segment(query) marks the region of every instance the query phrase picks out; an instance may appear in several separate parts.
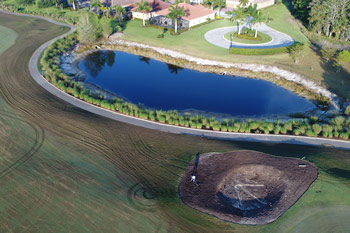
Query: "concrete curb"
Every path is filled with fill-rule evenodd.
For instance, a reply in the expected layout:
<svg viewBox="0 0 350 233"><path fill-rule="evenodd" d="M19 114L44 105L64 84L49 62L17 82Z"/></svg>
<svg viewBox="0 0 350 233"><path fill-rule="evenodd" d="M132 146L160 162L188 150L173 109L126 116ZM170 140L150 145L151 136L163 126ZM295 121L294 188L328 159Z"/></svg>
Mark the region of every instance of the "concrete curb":
<svg viewBox="0 0 350 233"><path fill-rule="evenodd" d="M75 106L95 114L126 123L150 129L159 130L165 132L171 133L205 137L215 139L238 141L257 142L293 144L315 146L327 146L342 149L346 149L350 150L350 141L320 138L315 138L302 136L282 135L270 135L246 133L235 133L215 131L188 128L177 126L163 124L124 115L117 112L105 109L80 100L60 90L47 81L40 73L37 66L38 61L42 52L52 43L56 40L65 36L75 31L75 26L57 22L53 20L38 16L30 16L28 17L33 17L43 19L53 23L57 25L70 27L70 31L47 42L40 46L33 54L29 62L29 70L32 77L39 85L52 94L57 97ZM28 16L14 13L10 13L0 10L3 13L24 16Z"/></svg>

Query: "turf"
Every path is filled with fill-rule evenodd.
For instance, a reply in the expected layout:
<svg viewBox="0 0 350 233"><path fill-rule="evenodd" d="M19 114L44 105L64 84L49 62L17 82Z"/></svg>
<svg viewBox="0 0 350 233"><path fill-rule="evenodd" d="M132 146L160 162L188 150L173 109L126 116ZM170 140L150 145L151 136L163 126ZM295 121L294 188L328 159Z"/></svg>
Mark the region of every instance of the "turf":
<svg viewBox="0 0 350 233"><path fill-rule="evenodd" d="M258 36L259 35L261 36L261 40L252 40L248 39L238 38L235 36L234 35L234 33L228 32L230 33L226 33L224 36L227 40L231 41L231 37L232 39L232 41L235 42L245 44L263 44L271 41L273 39L270 36L264 33L258 32ZM232 34L233 36L231 36Z"/></svg>
<svg viewBox="0 0 350 233"><path fill-rule="evenodd" d="M14 31L8 28L1 26L0 27L0 36L1 34L0 41L0 54L13 45L15 42L17 35Z"/></svg>
<svg viewBox="0 0 350 233"><path fill-rule="evenodd" d="M39 142L37 150L0 178L0 232L249 232L288 232L319 227L318 232L325 232L329 229L340 232L348 227L347 210L350 206L350 176L350 151L290 145L229 142L212 140L184 135L176 135L140 128L114 121L88 113L65 103L40 88L29 75L28 62L34 50L44 42L68 30L43 21L0 14L1 25L14 30L18 35L15 45L0 54L0 111L10 112L13 117L1 118L1 125L10 124L16 134L8 134L0 127L1 135L7 139L0 142L13 145L22 145L21 140L28 140L21 148L13 146L9 154L16 158L23 157L35 138L35 127L39 132ZM208 152L213 151L224 152L241 149L255 150L274 155L300 158L304 156L321 170L320 176L305 195L277 221L271 224L262 226L244 226L224 222L191 209L182 203L177 194L177 185L185 170L188 163L197 152ZM30 123L33 127L28 126L25 121Z"/></svg>

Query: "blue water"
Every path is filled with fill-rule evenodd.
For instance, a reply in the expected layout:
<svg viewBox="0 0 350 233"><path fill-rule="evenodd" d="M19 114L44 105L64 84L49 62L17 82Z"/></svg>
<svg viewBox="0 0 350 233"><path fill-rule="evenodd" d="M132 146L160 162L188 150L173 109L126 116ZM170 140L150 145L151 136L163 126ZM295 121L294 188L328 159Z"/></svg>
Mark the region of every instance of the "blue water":
<svg viewBox="0 0 350 233"><path fill-rule="evenodd" d="M122 52L104 51L99 51L89 55L82 60L79 66L83 70L89 75L85 82L93 83L105 90L109 91L135 104L141 103L147 107L160 110L185 110L192 109L201 111L228 114L234 116L256 116L268 114L284 114L300 112L314 109L316 106L309 101L292 93L292 92L266 81L240 77L226 76L208 73L199 72L188 69L184 69L158 61Z"/></svg>

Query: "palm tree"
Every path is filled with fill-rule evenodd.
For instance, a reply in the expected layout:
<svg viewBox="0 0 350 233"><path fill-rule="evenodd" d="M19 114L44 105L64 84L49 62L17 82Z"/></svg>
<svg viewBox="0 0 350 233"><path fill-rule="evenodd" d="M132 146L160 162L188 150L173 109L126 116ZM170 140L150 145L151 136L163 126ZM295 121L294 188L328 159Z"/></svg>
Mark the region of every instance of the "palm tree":
<svg viewBox="0 0 350 233"><path fill-rule="evenodd" d="M242 19L243 19L247 16L246 15L244 10L245 9L239 6L236 10L232 12L228 12L229 14L233 14L232 15L230 20L234 22L235 20L237 23L238 29L238 33L240 36L241 32L241 28L240 26Z"/></svg>
<svg viewBox="0 0 350 233"><path fill-rule="evenodd" d="M226 0L214 0L213 4L214 8L218 7L219 11L218 10L218 14L220 17L220 13L221 9L225 7L226 5Z"/></svg>
<svg viewBox="0 0 350 233"><path fill-rule="evenodd" d="M175 6L171 5L169 11L169 12L166 17L169 18L173 19L175 23L175 33L177 33L177 18L183 16L185 16L185 11L183 7L178 7L178 5Z"/></svg>
<svg viewBox="0 0 350 233"><path fill-rule="evenodd" d="M246 6L248 5L249 1L250 0L239 0L240 4L239 6L247 7Z"/></svg>
<svg viewBox="0 0 350 233"><path fill-rule="evenodd" d="M138 8L136 10L143 13L143 26L147 26L145 24L145 13L151 11L152 9L152 7L144 0L140 1L142 2L137 2L136 5Z"/></svg>
<svg viewBox="0 0 350 233"><path fill-rule="evenodd" d="M74 12L76 10L75 1L76 0L68 0L68 2L72 4Z"/></svg>
<svg viewBox="0 0 350 233"><path fill-rule="evenodd" d="M257 6L257 4L251 5L253 4L250 4L246 11L248 16L252 17L251 18L251 19L248 19L249 27L250 31L252 29L252 18L253 20L256 16L258 11Z"/></svg>
<svg viewBox="0 0 350 233"><path fill-rule="evenodd" d="M262 15L261 11L259 10L255 16L251 21L251 22L255 27L255 38L257 38L258 32L258 27L261 23L266 22L266 18Z"/></svg>
<svg viewBox="0 0 350 233"><path fill-rule="evenodd" d="M54 1L55 3L56 8L58 8L59 3L60 5L60 0L56 0Z"/></svg>
<svg viewBox="0 0 350 233"><path fill-rule="evenodd" d="M115 17L114 15L115 19L117 16L120 20L121 19L123 18L123 14L127 13L126 12L125 8L120 5L116 5L114 6L113 6L109 9L114 10L115 10Z"/></svg>
<svg viewBox="0 0 350 233"><path fill-rule="evenodd" d="M90 7L90 11L94 8L96 8L97 14L99 18L100 15L100 10L103 6L103 5L99 0L95 0L91 2Z"/></svg>

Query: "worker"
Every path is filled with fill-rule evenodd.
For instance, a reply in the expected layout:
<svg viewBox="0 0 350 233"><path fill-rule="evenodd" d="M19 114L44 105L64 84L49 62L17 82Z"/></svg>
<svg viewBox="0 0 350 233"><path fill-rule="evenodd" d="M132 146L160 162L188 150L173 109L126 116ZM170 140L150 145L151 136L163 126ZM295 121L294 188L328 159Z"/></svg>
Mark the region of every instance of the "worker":
<svg viewBox="0 0 350 233"><path fill-rule="evenodd" d="M191 177L191 182L192 182L196 185L198 186L197 182L195 181L196 177L197 176L193 175Z"/></svg>

